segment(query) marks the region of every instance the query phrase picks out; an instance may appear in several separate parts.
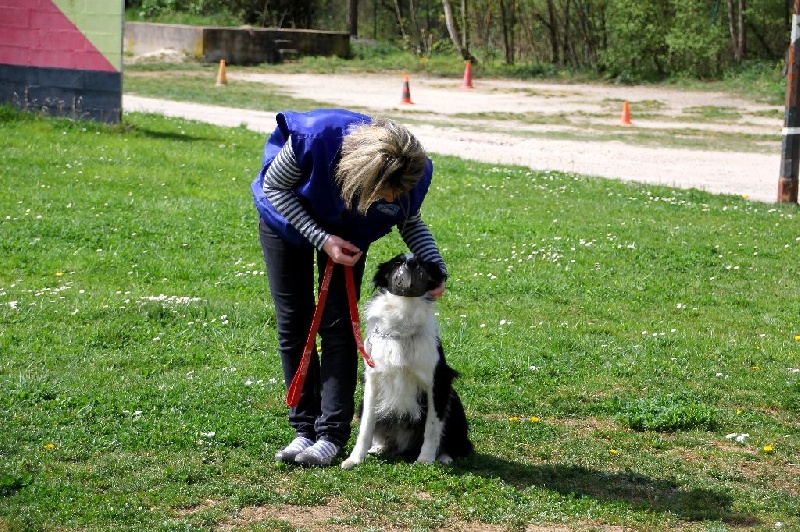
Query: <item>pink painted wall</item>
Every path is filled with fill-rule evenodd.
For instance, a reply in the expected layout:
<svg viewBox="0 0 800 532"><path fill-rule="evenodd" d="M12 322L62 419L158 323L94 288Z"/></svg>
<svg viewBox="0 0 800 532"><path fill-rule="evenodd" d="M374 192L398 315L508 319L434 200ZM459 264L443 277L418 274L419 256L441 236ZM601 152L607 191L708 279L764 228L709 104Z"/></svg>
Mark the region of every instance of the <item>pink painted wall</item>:
<svg viewBox="0 0 800 532"><path fill-rule="evenodd" d="M0 0L0 63L18 65L89 70L112 71L117 70L109 61L87 38L84 34L52 0Z"/></svg>
<svg viewBox="0 0 800 532"><path fill-rule="evenodd" d="M57 115L117 122L121 117L122 77L122 36L124 21L124 0L0 0L0 104L12 104L22 109Z"/></svg>

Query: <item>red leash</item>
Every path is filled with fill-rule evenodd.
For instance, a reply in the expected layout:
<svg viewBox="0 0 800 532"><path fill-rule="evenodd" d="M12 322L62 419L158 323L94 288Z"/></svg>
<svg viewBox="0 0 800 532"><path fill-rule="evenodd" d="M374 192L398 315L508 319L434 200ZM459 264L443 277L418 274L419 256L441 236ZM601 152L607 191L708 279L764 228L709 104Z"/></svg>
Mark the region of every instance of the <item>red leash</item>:
<svg viewBox="0 0 800 532"><path fill-rule="evenodd" d="M316 339L328 293L334 265L333 260L329 257L324 273L320 288L318 300L313 317L311 326L300 364L294 376L288 391L286 400L287 406L294 407L299 403L300 397L307 374L312 352L316 343ZM374 368L374 362L364 348L357 305L356 293L352 267L345 266L346 287L347 291L352 328L358 349L367 365Z"/></svg>

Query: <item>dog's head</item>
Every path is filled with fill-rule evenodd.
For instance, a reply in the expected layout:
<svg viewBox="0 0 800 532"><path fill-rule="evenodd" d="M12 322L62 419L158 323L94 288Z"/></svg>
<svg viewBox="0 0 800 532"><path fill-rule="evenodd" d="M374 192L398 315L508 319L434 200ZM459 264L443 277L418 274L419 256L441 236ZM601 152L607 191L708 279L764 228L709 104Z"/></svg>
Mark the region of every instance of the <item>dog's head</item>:
<svg viewBox="0 0 800 532"><path fill-rule="evenodd" d="M375 286L380 289L384 289L394 295L408 297L421 297L427 292L439 286L444 280L444 275L439 266L435 263L418 258L411 254L400 254L388 261L380 264L373 280Z"/></svg>

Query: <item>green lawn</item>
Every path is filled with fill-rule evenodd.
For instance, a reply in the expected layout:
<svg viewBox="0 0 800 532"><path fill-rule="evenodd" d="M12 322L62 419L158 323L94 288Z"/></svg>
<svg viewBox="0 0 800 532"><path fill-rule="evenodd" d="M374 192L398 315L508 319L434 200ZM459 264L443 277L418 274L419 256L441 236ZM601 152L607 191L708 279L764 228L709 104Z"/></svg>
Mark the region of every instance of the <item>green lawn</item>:
<svg viewBox="0 0 800 532"><path fill-rule="evenodd" d="M287 425L274 325L248 185L259 167L263 135L134 113L119 127L21 116L4 109L0 114L2 186L0 198L0 530L178 530L235 526L252 530L428 529L521 530L527 525L588 529L672 530L793 529L800 527L800 229L797 206L754 203L735 197L629 184L568 174L480 164L433 155L437 174L423 213L443 251L452 277L438 310L448 361L463 374L456 384L466 407L478 453L452 467L424 466L371 457L356 469L299 469L273 463L272 455L293 436ZM397 234L372 247L368 269L404 248Z"/></svg>

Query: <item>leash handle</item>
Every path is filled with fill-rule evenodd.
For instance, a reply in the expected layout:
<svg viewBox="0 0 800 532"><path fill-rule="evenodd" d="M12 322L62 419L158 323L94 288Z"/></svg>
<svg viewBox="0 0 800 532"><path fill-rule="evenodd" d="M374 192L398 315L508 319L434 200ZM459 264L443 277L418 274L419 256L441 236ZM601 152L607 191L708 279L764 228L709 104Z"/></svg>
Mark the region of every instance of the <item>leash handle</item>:
<svg viewBox="0 0 800 532"><path fill-rule="evenodd" d="M323 312L329 290L334 264L333 259L329 257L326 265L321 284L318 301L315 309L310 330L299 366L294 376L288 391L286 400L287 406L294 407L298 405L308 370ZM346 285L352 328L358 349L365 361L370 367L374 367L374 362L364 348L357 305L357 300L353 275L352 267L345 266L345 273Z"/></svg>

